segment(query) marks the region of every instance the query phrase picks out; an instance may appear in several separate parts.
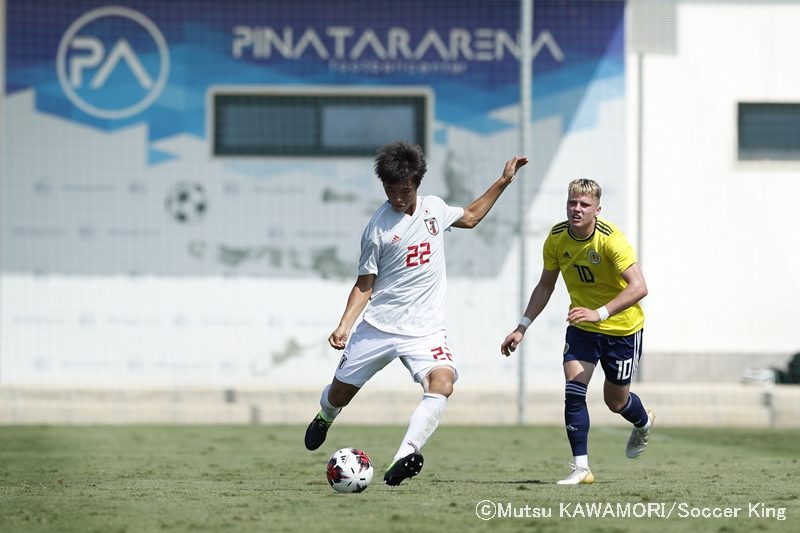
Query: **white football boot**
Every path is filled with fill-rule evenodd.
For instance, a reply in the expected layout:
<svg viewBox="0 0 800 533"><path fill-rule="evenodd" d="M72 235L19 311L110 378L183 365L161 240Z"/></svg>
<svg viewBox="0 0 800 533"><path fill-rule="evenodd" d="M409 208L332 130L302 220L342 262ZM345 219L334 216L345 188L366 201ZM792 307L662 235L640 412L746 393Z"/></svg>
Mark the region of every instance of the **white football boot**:
<svg viewBox="0 0 800 533"><path fill-rule="evenodd" d="M591 484L596 480L591 472L588 468L579 467L573 464L570 464L573 470L567 478L557 481L557 484L562 485Z"/></svg>
<svg viewBox="0 0 800 533"><path fill-rule="evenodd" d="M646 428L638 428L634 427L628 440L626 448L626 456L632 459L636 458L644 452L647 446L650 432L655 419L655 415L653 411L647 411L649 422Z"/></svg>

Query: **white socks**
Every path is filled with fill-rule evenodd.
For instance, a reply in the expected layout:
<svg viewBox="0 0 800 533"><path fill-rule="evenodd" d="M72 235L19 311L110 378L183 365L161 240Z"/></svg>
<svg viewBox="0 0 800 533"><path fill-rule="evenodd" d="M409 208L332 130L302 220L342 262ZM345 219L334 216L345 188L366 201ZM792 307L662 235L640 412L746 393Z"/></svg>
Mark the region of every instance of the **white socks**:
<svg viewBox="0 0 800 533"><path fill-rule="evenodd" d="M338 415L341 412L342 408L338 408L331 405L328 399L328 392L330 388L330 385L328 385L323 389L320 400L321 413L323 417L328 422L332 422Z"/></svg>
<svg viewBox="0 0 800 533"><path fill-rule="evenodd" d="M589 469L588 460L588 455L583 455L579 456L574 456L574 461L575 466L586 469Z"/></svg>
<svg viewBox="0 0 800 533"><path fill-rule="evenodd" d="M447 403L447 397L443 395L435 393L424 393L421 401L412 414L410 419L408 428L400 447L397 452L394 458L395 461L412 453L419 452L428 439L437 428Z"/></svg>

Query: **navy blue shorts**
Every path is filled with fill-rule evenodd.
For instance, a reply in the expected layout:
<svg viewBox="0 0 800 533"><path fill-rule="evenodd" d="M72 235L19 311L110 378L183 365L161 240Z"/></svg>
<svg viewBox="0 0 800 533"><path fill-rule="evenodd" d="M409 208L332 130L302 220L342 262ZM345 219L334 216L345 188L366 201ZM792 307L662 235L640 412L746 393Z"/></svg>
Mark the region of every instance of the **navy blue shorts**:
<svg viewBox="0 0 800 533"><path fill-rule="evenodd" d="M636 374L642 351L642 339L643 329L626 336L616 336L593 332L588 332L573 326L567 326L563 361L578 360L596 364L600 361L607 380L618 385L628 385Z"/></svg>

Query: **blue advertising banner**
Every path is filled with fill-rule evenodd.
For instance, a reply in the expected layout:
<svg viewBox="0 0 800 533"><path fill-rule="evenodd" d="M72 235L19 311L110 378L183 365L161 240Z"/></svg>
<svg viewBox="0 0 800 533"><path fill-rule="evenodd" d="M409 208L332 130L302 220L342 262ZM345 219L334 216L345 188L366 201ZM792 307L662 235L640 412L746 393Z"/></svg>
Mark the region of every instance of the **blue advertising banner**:
<svg viewBox="0 0 800 533"><path fill-rule="evenodd" d="M424 85L432 87L437 95L436 119L485 134L510 125L491 120L490 111L518 103L519 7L518 1L453 0L382 2L306 0L300 1L130 1L123 7L95 1L8 1L6 94L33 87L37 95L36 109L109 130L146 121L151 140L182 133L205 137L206 90L212 85L328 85L383 86ZM583 88L603 77L619 76L623 67L623 1L536 1L533 48L535 57L536 101ZM534 105L534 118L560 113L569 129L577 102L566 97L553 106Z"/></svg>

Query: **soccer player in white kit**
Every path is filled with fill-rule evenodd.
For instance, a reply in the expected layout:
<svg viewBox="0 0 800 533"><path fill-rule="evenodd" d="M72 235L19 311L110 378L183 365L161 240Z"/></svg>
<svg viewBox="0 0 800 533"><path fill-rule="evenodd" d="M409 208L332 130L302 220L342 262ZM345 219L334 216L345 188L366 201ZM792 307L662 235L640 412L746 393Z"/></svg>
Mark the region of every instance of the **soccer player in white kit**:
<svg viewBox="0 0 800 533"><path fill-rule="evenodd" d="M399 358L423 391L422 400L412 414L407 431L384 478L386 484L395 486L420 472L423 462L420 450L437 427L457 377L457 368L454 356L446 343L445 324L446 279L444 233L450 226L472 229L481 221L527 161L526 157L514 157L505 163L502 175L485 193L464 208L450 206L437 196L418 196L417 192L427 167L421 147L398 140L383 147L375 159L375 171L383 185L387 200L373 215L362 236L358 275L339 324L328 339L332 347L344 351L331 383L324 388L320 400L321 409L306 429L305 447L313 451L321 446L334 419L370 378L394 359ZM350 338L350 331L363 310L363 317Z"/></svg>

